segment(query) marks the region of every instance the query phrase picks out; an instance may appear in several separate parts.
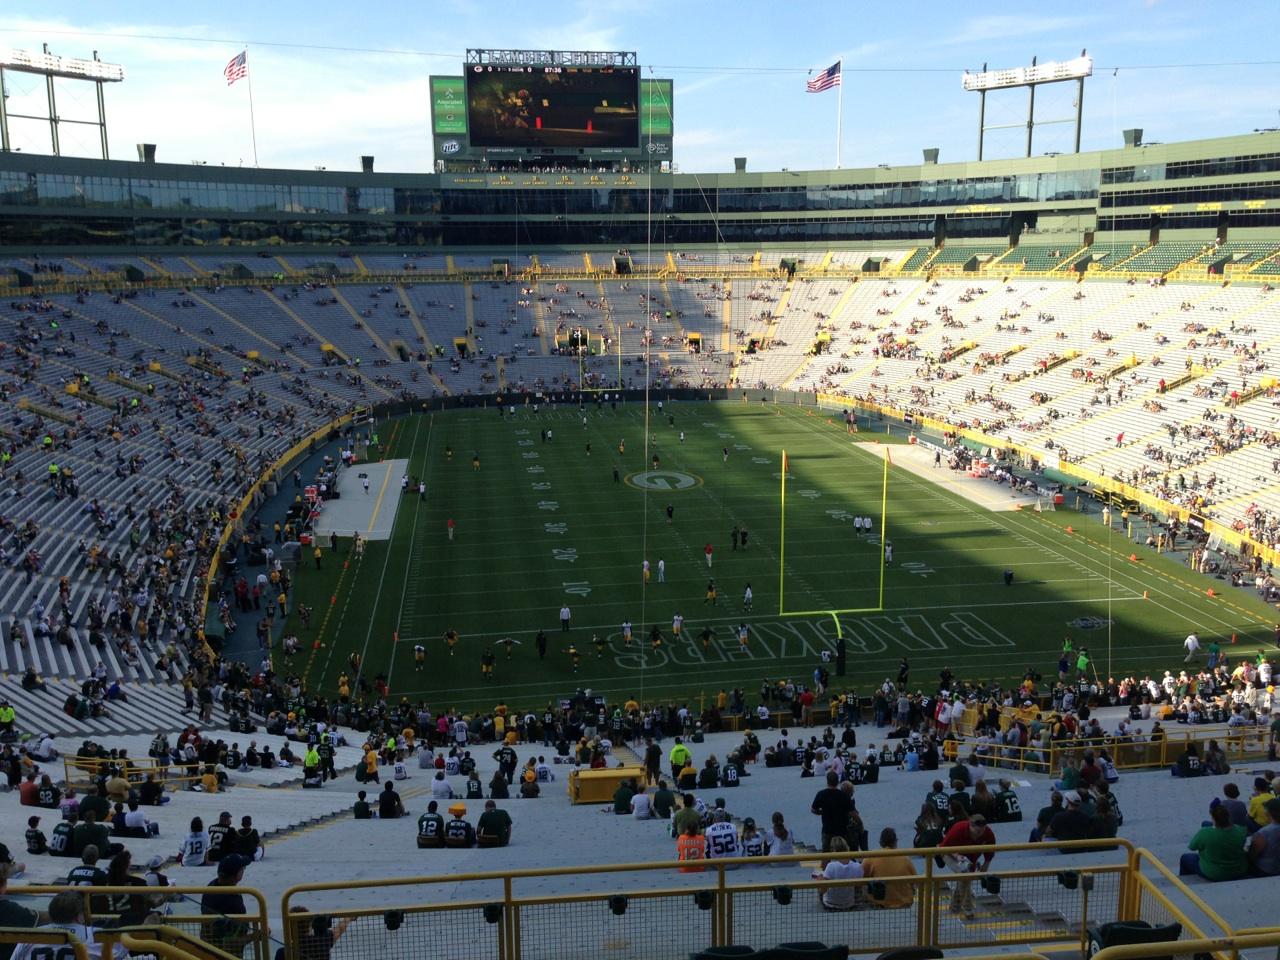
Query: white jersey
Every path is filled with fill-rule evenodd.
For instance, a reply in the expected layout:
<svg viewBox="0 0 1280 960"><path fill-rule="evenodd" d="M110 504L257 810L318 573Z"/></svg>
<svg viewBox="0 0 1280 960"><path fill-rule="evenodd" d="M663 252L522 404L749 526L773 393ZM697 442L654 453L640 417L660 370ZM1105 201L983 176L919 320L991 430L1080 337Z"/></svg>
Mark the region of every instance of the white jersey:
<svg viewBox="0 0 1280 960"><path fill-rule="evenodd" d="M754 857L764 857L766 848L764 837L757 833L750 837L742 836L740 843L743 856Z"/></svg>
<svg viewBox="0 0 1280 960"><path fill-rule="evenodd" d="M199 833L189 833L182 842L180 849L183 865L189 867L197 867L206 865L208 852L210 847L210 839L208 833L203 831Z"/></svg>
<svg viewBox="0 0 1280 960"><path fill-rule="evenodd" d="M405 780L409 779L409 774L407 766L403 761L397 761L393 767L393 778L396 780Z"/></svg>
<svg viewBox="0 0 1280 960"><path fill-rule="evenodd" d="M726 821L710 824L704 831L707 843L707 859L736 857L741 855L740 846L736 829L734 825Z"/></svg>
<svg viewBox="0 0 1280 960"><path fill-rule="evenodd" d="M38 931L64 931L72 935L84 945L89 960L103 960L103 946L95 940L96 928L80 924L62 924L52 923L37 927ZM19 943L12 954L13 960L36 960L36 958L61 957L65 949L67 955L71 955L71 951L67 948L26 943ZM112 960L125 960L128 956L128 951L117 941L112 952Z"/></svg>

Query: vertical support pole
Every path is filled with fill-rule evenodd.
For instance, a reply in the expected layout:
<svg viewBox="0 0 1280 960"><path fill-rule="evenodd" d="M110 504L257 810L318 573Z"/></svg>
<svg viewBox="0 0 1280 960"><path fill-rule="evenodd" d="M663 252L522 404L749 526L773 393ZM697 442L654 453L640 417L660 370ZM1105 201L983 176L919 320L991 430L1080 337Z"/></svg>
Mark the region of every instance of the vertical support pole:
<svg viewBox="0 0 1280 960"><path fill-rule="evenodd" d="M10 152L7 108L4 78L4 70L0 66L0 152Z"/></svg>
<svg viewBox="0 0 1280 960"><path fill-rule="evenodd" d="M1077 82L1076 112L1075 121L1075 133L1074 152L1078 154L1081 148L1082 117L1084 88L1084 78L1080 77Z"/></svg>
<svg viewBox="0 0 1280 960"><path fill-rule="evenodd" d="M51 141L52 151L55 156L60 156L60 148L54 82L54 77L50 73L46 78L46 85L48 109L48 115L51 131ZM43 45L43 53L49 54L48 43Z"/></svg>
<svg viewBox="0 0 1280 960"><path fill-rule="evenodd" d="M979 91L980 97L978 132L978 151L977 160L982 162L984 147L985 115L985 104L986 90Z"/></svg>
<svg viewBox="0 0 1280 960"><path fill-rule="evenodd" d="M95 84L98 115L98 126L100 137L101 155L103 160L109 159L109 153L108 136L105 115L105 103L103 82L99 80ZM93 55L94 61L99 61L98 51L94 50Z"/></svg>
<svg viewBox="0 0 1280 960"><path fill-rule="evenodd" d="M1029 95L1027 123L1026 157L1032 157L1033 141L1034 117L1035 89L1035 84L1028 85ZM1033 56L1032 63L1033 68L1037 63L1037 58Z"/></svg>

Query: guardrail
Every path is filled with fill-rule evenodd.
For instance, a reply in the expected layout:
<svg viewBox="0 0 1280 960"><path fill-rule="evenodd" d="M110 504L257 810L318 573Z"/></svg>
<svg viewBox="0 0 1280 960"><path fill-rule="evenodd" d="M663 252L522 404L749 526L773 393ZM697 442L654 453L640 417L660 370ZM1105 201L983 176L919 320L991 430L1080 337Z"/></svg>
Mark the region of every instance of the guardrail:
<svg viewBox="0 0 1280 960"><path fill-rule="evenodd" d="M1099 922L1138 918L1137 852L1126 840L1000 845L992 868L984 873L957 873L938 865L937 856L991 848L879 850L856 854L871 873L889 857L909 857L923 866L917 874L900 873L843 881L822 880L799 867L820 857L814 853L775 858L642 863L489 872L301 885L286 890L282 900L286 960L306 960L305 937L318 916L322 928L337 919L343 934L334 954L345 960L377 960L389 956L430 954L442 930L449 930L451 960L559 960L570 946L657 960L730 944L765 946L800 940L845 944L853 954L929 945L968 949L1016 943L1032 945L1083 942L1083 931ZM1067 854L1093 852L1089 864L1064 857L1061 867L999 870L999 852L1055 849ZM815 909L821 889L849 888L858 907L855 921L845 912ZM377 890L377 907L351 906L358 890ZM970 918L964 905L967 894L975 897ZM875 906L884 902L901 902L901 907ZM441 895L459 899L438 902Z"/></svg>
<svg viewBox="0 0 1280 960"><path fill-rule="evenodd" d="M143 913L163 918L165 928L171 931L165 942L200 945L200 960L225 960L225 953L251 960L272 960L266 901L259 891L245 887L214 887L185 885L162 887L140 886L91 886L38 885L18 886L10 884L8 899L47 913L47 901L62 893L71 892L82 898L86 926L107 928L117 924L123 914ZM249 912L242 915L207 914L202 911L201 897L210 892L241 895ZM147 898L145 903L135 903L135 898ZM155 925L148 925L149 931L160 929Z"/></svg>

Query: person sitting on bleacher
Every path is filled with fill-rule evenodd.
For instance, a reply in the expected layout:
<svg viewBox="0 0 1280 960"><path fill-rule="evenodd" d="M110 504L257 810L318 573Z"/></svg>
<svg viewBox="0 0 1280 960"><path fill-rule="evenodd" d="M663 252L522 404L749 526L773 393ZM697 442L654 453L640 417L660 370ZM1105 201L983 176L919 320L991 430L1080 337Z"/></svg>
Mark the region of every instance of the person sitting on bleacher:
<svg viewBox="0 0 1280 960"><path fill-rule="evenodd" d="M1188 743L1187 747L1179 757L1172 769L1172 775L1179 778L1198 777L1204 775L1205 771L1195 743Z"/></svg>
<svg viewBox="0 0 1280 960"><path fill-rule="evenodd" d="M49 853L53 856L62 856L69 857L74 856L74 831L77 821L77 815L73 813L68 818L55 824L49 840Z"/></svg>
<svg viewBox="0 0 1280 960"><path fill-rule="evenodd" d="M698 779L697 770L693 767L691 759L686 759L682 768L678 771L677 778L677 785L680 790L692 790L697 787Z"/></svg>
<svg viewBox="0 0 1280 960"><path fill-rule="evenodd" d="M533 769L526 769L522 777L522 781L519 790L519 795L521 799L531 799L540 797L541 789Z"/></svg>
<svg viewBox="0 0 1280 960"><path fill-rule="evenodd" d="M48 845L46 836L39 827L40 821L40 816L31 816L28 820L28 828L25 835L28 854L37 855L48 853Z"/></svg>
<svg viewBox="0 0 1280 960"><path fill-rule="evenodd" d="M364 790L360 790L357 796L357 800L353 807L353 818L359 820L372 819L373 817L371 806L367 801L367 792Z"/></svg>
<svg viewBox="0 0 1280 960"><path fill-rule="evenodd" d="M389 780L385 785L383 790L379 795L379 818L384 819L400 818L406 814L401 798L394 788L393 782Z"/></svg>
<svg viewBox="0 0 1280 960"><path fill-rule="evenodd" d="M434 799L451 799L455 796L451 786L447 781L444 770L438 770L431 785L431 794Z"/></svg>
<svg viewBox="0 0 1280 960"><path fill-rule="evenodd" d="M477 771L472 770L465 783L465 798L469 800L476 799L483 799L483 785L479 778ZM448 794L438 793L435 785L441 782L438 778L433 782L432 796L451 800L453 796L451 788L446 781L445 786L449 788Z"/></svg>
<svg viewBox="0 0 1280 960"><path fill-rule="evenodd" d="M996 822L1022 822L1022 813L1017 795L1012 788L1011 780L1003 777L999 782L999 791L995 794L996 814Z"/></svg>
<svg viewBox="0 0 1280 960"><path fill-rule="evenodd" d="M696 785L698 789L715 789L720 783L719 764L714 754L708 757L697 777Z"/></svg>
<svg viewBox="0 0 1280 960"><path fill-rule="evenodd" d="M485 808L478 821L476 831L476 840L479 847L505 846L509 843L512 831L512 822L510 816L505 810L499 809L494 800L487 800L485 804Z"/></svg>
<svg viewBox="0 0 1280 960"><path fill-rule="evenodd" d="M437 811L438 805L437 801L433 800L428 803L427 811L419 817L418 822L417 844L418 848L439 848L445 845L444 831L445 823Z"/></svg>
<svg viewBox="0 0 1280 960"><path fill-rule="evenodd" d="M475 831L471 824L464 819L466 812L466 805L458 802L449 808L451 819L445 824L445 846L452 848L469 848L475 846L476 840Z"/></svg>
<svg viewBox="0 0 1280 960"><path fill-rule="evenodd" d="M36 795L36 805L48 809L58 809L62 796L61 791L53 784L52 780L48 774L42 774Z"/></svg>

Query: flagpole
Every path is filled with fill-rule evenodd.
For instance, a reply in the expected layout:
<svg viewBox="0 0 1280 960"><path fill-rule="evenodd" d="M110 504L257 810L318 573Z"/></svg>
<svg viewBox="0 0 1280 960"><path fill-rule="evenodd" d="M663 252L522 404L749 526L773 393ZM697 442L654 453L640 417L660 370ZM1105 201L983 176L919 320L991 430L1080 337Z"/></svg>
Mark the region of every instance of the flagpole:
<svg viewBox="0 0 1280 960"><path fill-rule="evenodd" d="M249 107L251 123L251 134L253 149L254 167L259 167L256 140L256 125L254 113L252 82L252 69L247 69L246 76L248 81L249 101ZM246 47L246 62L247 60L247 45Z"/></svg>
<svg viewBox="0 0 1280 960"><path fill-rule="evenodd" d="M836 149L836 168L841 169L842 114L843 84L843 64L841 59L838 63L840 70L840 81L838 89L837 126Z"/></svg>

